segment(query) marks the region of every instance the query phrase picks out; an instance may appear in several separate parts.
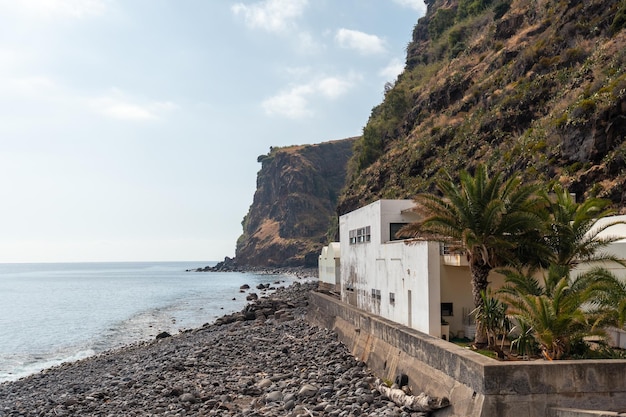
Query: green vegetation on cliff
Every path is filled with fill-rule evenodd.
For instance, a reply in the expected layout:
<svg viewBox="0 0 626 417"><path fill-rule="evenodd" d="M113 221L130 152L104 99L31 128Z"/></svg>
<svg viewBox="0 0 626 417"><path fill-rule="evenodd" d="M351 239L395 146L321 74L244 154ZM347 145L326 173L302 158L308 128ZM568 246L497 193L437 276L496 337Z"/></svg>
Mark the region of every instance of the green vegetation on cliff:
<svg viewBox="0 0 626 417"><path fill-rule="evenodd" d="M336 217L381 198L412 198L422 192L433 191L443 169L455 177L463 170L473 172L480 163L508 178L518 174L524 179L558 183L580 199L598 197L609 199L620 212L626 210L626 0L426 0L427 14L416 23L407 50L405 69L394 84L386 84L384 102L373 108L361 137L327 144L277 148L258 158L263 165L258 177L255 200L243 222L244 232L237 245L237 259L241 265L268 266L314 265L322 245L327 242L326 231L336 225ZM330 150L336 143L342 143L340 151Z"/></svg>
<svg viewBox="0 0 626 417"><path fill-rule="evenodd" d="M355 154L349 165L348 184L339 201L339 214L345 213L379 198L411 198L420 192L432 190L441 167L452 173L484 163L507 176L517 173L528 179L555 180L580 196L609 198L618 208L626 204L626 71L626 1L585 0L430 0L426 16L415 25L412 41L408 44L405 70L391 88L386 88L385 100L373 109L362 136L355 145Z"/></svg>

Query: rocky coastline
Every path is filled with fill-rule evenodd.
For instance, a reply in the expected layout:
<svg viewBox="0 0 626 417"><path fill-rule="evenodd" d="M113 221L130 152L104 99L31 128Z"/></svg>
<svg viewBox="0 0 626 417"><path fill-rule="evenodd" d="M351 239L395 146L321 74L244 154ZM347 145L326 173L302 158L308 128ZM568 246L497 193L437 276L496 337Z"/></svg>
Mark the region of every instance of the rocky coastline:
<svg viewBox="0 0 626 417"><path fill-rule="evenodd" d="M241 312L218 319L215 323L172 336L165 334L152 341L138 343L82 360L46 370L21 380L0 384L0 417L31 416L317 416L383 416L412 417L429 415L429 411L422 411L395 403L368 370L364 363L354 358L332 331L311 326L305 319L308 293L316 287L316 282L295 283L286 288L279 288L272 294L249 304ZM444 402L424 397L426 404L434 409L448 405Z"/></svg>
<svg viewBox="0 0 626 417"><path fill-rule="evenodd" d="M236 258L225 257L223 261L218 262L215 266L207 266L187 271L190 272L240 272L261 274L274 275L280 274L291 275L297 278L310 278L318 276L318 268L313 268L300 266L292 267L267 267L243 265L239 264Z"/></svg>

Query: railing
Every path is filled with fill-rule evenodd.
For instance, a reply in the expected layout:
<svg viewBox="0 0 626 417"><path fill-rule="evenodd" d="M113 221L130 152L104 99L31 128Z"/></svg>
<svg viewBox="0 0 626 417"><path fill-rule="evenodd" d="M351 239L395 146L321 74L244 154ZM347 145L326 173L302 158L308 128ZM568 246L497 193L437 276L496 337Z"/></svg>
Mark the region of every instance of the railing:
<svg viewBox="0 0 626 417"><path fill-rule="evenodd" d="M440 254L442 258L442 264L450 266L468 266L468 262L466 254L462 252L451 251L450 245L443 243L440 246Z"/></svg>

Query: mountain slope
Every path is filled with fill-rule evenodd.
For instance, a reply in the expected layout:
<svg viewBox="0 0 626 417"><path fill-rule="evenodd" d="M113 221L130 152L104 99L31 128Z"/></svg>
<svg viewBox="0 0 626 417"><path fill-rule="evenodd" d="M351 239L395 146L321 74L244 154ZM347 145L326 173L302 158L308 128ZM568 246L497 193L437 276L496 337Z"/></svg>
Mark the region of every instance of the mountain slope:
<svg viewBox="0 0 626 417"><path fill-rule="evenodd" d="M258 267L315 266L321 249L327 240L327 233L334 217L338 196L345 183L347 161L352 156L353 138L312 145L295 146L280 148L274 148L266 155L259 156L258 160L263 165L257 176L257 187L251 207L243 222L243 234L237 242L236 255L237 264L241 266Z"/></svg>
<svg viewBox="0 0 626 417"><path fill-rule="evenodd" d="M481 161L506 174L520 172L525 178L560 182L580 196L597 196L609 198L620 208L626 205L626 32L626 1L576 0L429 0L427 15L418 21L407 49L406 68L394 85L387 88L384 102L373 109L362 136L356 143L354 156L350 162L348 185L340 197L338 213L342 214L379 198L410 198L419 192L433 189L433 183L442 167L453 175L461 168L470 169Z"/></svg>

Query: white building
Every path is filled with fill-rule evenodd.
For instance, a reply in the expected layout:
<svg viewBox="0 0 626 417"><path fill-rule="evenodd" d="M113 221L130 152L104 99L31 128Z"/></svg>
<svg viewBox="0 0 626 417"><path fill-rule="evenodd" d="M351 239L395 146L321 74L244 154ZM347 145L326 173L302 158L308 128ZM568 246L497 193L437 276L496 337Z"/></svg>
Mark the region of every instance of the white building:
<svg viewBox="0 0 626 417"><path fill-rule="evenodd" d="M341 275L340 272L340 244L337 242L333 242L324 247L320 256L319 255L318 268L319 268L318 275L320 283L325 290L340 292L341 291L340 280Z"/></svg>
<svg viewBox="0 0 626 417"><path fill-rule="evenodd" d="M341 257L341 293L342 301L437 337L441 335L440 276L439 243L419 242L409 244L394 237L395 232L404 225L416 221L418 216L410 210L414 205L413 200L380 200L340 217L339 222Z"/></svg>
<svg viewBox="0 0 626 417"><path fill-rule="evenodd" d="M598 239L620 237L620 238L612 243L607 247L600 251L626 262L626 224L612 224L618 222L626 222L626 215L610 216L597 220L592 231L611 225L598 234ZM618 263L614 262L604 262L602 266L610 271L615 275L626 282L626 268ZM577 270L584 271L595 265L580 265Z"/></svg>
<svg viewBox="0 0 626 417"><path fill-rule="evenodd" d="M469 317L473 308L473 301L469 268L464 256L456 254L447 254L439 243L410 240L399 240L393 235L404 225L418 220L417 214L412 211L415 203L411 200L380 200L341 216L339 220L340 242L332 244L325 248L320 257L320 280L329 284L333 284L344 302L431 335L448 339L452 335L473 338L474 328ZM620 259L626 259L626 237L609 247L608 251L613 253ZM626 224L609 228L603 235L626 236ZM494 272L488 277L492 287L498 289L504 282L504 277ZM611 271L626 279L626 269L619 267ZM625 215L600 220L601 222L626 220Z"/></svg>

